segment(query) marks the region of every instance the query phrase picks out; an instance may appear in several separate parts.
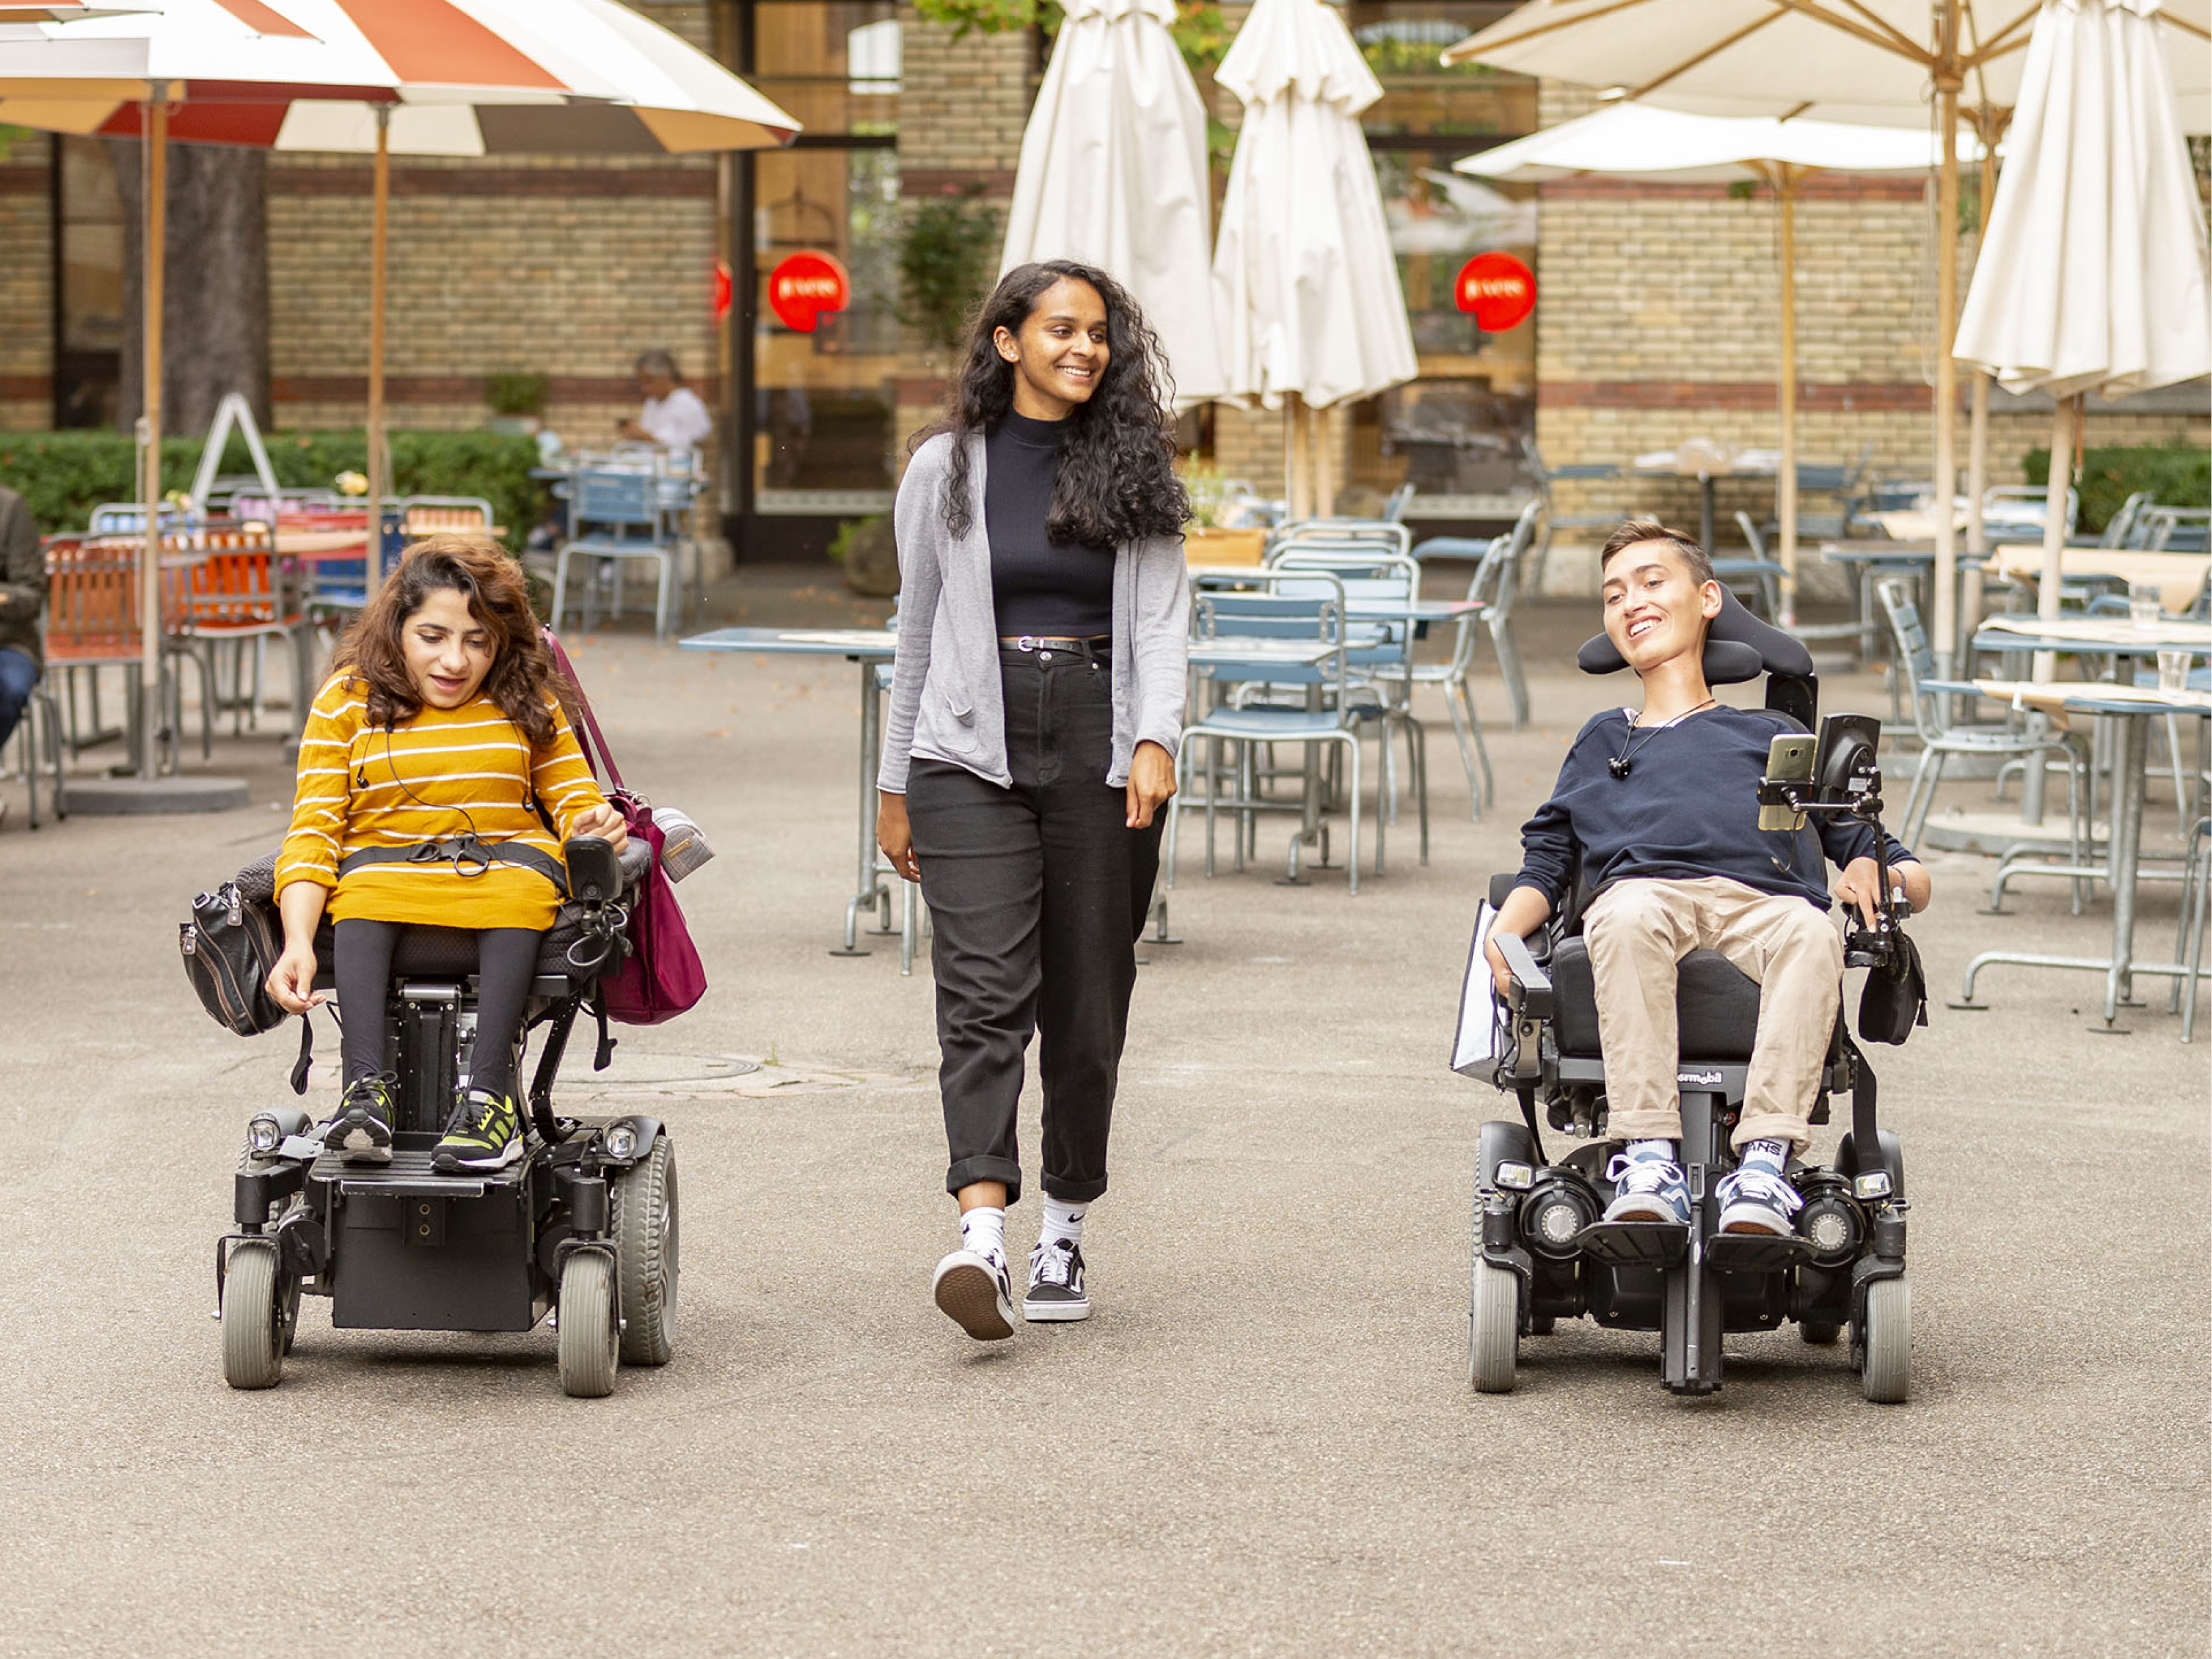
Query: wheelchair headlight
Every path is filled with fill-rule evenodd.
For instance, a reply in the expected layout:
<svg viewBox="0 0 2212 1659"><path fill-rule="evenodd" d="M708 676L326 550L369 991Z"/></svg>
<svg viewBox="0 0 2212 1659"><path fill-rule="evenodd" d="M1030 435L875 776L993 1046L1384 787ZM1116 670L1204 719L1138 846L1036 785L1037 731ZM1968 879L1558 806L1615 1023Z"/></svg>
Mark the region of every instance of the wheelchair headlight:
<svg viewBox="0 0 2212 1659"><path fill-rule="evenodd" d="M1856 1176L1853 1182L1854 1194L1863 1201L1887 1197L1893 1188L1891 1177L1887 1171L1877 1171Z"/></svg>
<svg viewBox="0 0 2212 1659"><path fill-rule="evenodd" d="M1576 1254L1575 1239L1595 1217L1595 1206L1587 1194L1578 1187L1554 1180L1545 1182L1523 1204L1520 1215L1522 1235L1531 1252L1554 1260L1571 1259Z"/></svg>
<svg viewBox="0 0 2212 1659"><path fill-rule="evenodd" d="M1496 1168L1494 1178L1498 1187L1516 1191L1527 1191L1534 1182L1534 1167L1526 1163L1513 1161L1501 1161Z"/></svg>
<svg viewBox="0 0 2212 1659"><path fill-rule="evenodd" d="M262 1114L255 1116L249 1122L247 1135L248 1150L255 1156L266 1158L273 1154L283 1139L283 1130L272 1115Z"/></svg>
<svg viewBox="0 0 2212 1659"><path fill-rule="evenodd" d="M635 1127L628 1123L617 1123L605 1132L604 1141L606 1154L612 1158L627 1159L635 1156L638 1145L638 1134Z"/></svg>

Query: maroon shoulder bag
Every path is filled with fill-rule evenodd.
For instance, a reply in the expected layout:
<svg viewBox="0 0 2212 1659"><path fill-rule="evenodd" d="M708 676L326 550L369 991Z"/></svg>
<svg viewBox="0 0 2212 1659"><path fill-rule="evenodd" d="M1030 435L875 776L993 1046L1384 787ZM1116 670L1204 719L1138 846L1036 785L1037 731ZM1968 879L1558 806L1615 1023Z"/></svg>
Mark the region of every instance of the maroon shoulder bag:
<svg viewBox="0 0 2212 1659"><path fill-rule="evenodd" d="M605 780L609 800L624 817L629 835L646 844L653 853L630 910L627 934L631 948L618 966L600 979L607 1017L620 1023L641 1025L659 1024L687 1012L700 1001L708 986L704 971L678 901L660 862L664 837L646 798L626 788L568 656L550 629L543 634L558 666L575 687L580 727L576 733L587 761Z"/></svg>

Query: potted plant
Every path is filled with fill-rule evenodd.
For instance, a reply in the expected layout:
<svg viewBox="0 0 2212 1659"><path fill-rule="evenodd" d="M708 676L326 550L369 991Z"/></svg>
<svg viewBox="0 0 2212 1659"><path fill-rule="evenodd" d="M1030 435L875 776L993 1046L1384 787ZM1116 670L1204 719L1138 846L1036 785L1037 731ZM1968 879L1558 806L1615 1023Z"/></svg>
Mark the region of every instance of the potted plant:
<svg viewBox="0 0 2212 1659"><path fill-rule="evenodd" d="M1189 564L1210 566L1259 566L1263 561L1266 534L1264 528L1228 528L1220 524L1224 513L1223 480L1217 466L1194 459L1185 462L1182 470L1192 515L1185 528L1185 552Z"/></svg>
<svg viewBox="0 0 2212 1659"><path fill-rule="evenodd" d="M550 389L548 376L532 372L501 371L486 375L484 399L494 413L487 426L491 431L533 436L538 431L543 408Z"/></svg>

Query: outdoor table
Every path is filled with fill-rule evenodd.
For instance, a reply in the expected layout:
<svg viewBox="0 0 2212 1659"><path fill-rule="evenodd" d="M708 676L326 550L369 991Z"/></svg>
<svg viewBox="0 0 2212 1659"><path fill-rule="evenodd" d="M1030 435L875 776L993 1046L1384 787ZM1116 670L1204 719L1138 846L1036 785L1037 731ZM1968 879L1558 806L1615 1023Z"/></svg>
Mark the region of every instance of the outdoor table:
<svg viewBox="0 0 2212 1659"><path fill-rule="evenodd" d="M2133 975L2143 974L2179 977L2188 973L2185 963L2136 963L2132 955L2147 772L2148 734L2151 720L2178 712L2212 716L2212 694L2105 684L2075 686L2027 682L1977 681L1977 690L1984 696L2055 714L2088 714L2118 725L2113 800L2106 876L2114 895L2113 943L2109 957L2100 959L1998 951L1977 955L1966 969L1960 1006L1972 1006L1975 980L1984 967L1998 963L2100 971L2106 975L2104 1017L2108 1027L2130 997ZM2212 627L2197 630L2212 637Z"/></svg>
<svg viewBox="0 0 2212 1659"><path fill-rule="evenodd" d="M1695 477L1700 487L1700 544L1711 556L1715 544L1717 481L1722 477L1776 477L1780 472L1780 453L1769 450L1732 451L1709 442L1691 442L1675 448L1638 454L1626 471L1638 477Z"/></svg>
<svg viewBox="0 0 2212 1659"><path fill-rule="evenodd" d="M2204 588L2208 571L2212 571L2212 555L2069 545L2061 550L2061 580L2102 577L2124 582L2132 589L2145 586L2157 588L2164 610L2178 613L2187 611ZM2043 551L2039 544L2009 543L1991 554L1996 574L2033 588L2039 585L2043 573Z"/></svg>

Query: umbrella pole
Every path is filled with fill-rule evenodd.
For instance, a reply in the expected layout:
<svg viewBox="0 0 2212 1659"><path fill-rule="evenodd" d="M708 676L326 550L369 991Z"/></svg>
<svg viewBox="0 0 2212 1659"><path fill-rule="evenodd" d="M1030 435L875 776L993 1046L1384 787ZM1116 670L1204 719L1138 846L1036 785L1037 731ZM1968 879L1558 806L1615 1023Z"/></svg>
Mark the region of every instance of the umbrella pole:
<svg viewBox="0 0 2212 1659"><path fill-rule="evenodd" d="M1943 7L1943 64L1936 71L1940 157L1937 212L1936 351L1935 367L1935 553L1932 635L1939 678L1950 678L1960 659L1960 620L1958 604L1954 496L1957 485L1954 446L1955 365L1952 355L1955 339L1958 280L1956 228L1959 185L1956 131L1960 77L1948 65L1955 60L1958 21L1956 4Z"/></svg>
<svg viewBox="0 0 2212 1659"><path fill-rule="evenodd" d="M1304 474L1300 452L1304 416L1303 401L1296 392L1287 394L1283 405L1285 485L1284 489L1285 522L1295 522L1306 516L1304 485Z"/></svg>
<svg viewBox="0 0 2212 1659"><path fill-rule="evenodd" d="M1983 498L1988 486L1988 424L1990 377L1978 368L1972 373L1970 389L1970 427L1967 495L1966 550L1976 555L1987 551ZM1982 149L1979 177L1978 227L1984 239L1992 210L1997 170L1996 147L2002 118L1984 104L1975 110L1975 127Z"/></svg>
<svg viewBox="0 0 2212 1659"><path fill-rule="evenodd" d="M377 143L373 167L373 212L371 265L371 309L368 356L366 468L369 514L369 546L372 550L368 590L373 594L382 576L382 504L387 486L385 461L385 361L389 199L389 106L380 104L374 106Z"/></svg>
<svg viewBox="0 0 2212 1659"><path fill-rule="evenodd" d="M2060 616L2066 491L2071 486L2075 431L2081 410L2078 397L2060 397L2055 400L2049 469L2046 475L2046 503L2041 568L2038 585L2037 616L2043 620L2055 620ZM2031 758L2024 775L2022 821L2032 825L2042 822L2047 769L2040 755ZM2032 678L2037 684L2048 684L2056 679L2056 653L2037 651L2033 658Z"/></svg>
<svg viewBox="0 0 2212 1659"><path fill-rule="evenodd" d="M143 110L143 311L142 367L144 442L141 490L144 509L140 603L143 654L140 692L138 775L149 781L159 775L161 734L164 719L161 556L161 464L166 199L167 82L153 82Z"/></svg>
<svg viewBox="0 0 2212 1659"><path fill-rule="evenodd" d="M1777 509L1779 522L1780 625L1795 627L1798 564L1796 430L1797 383L1795 204L1802 170L1784 163L1774 174L1779 223L1780 455Z"/></svg>
<svg viewBox="0 0 2212 1659"><path fill-rule="evenodd" d="M1332 418L1332 410L1323 409L1312 412L1310 434L1314 473L1315 516L1321 519L1334 516L1334 488Z"/></svg>

